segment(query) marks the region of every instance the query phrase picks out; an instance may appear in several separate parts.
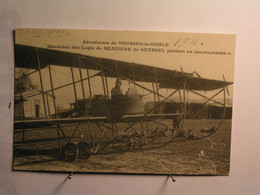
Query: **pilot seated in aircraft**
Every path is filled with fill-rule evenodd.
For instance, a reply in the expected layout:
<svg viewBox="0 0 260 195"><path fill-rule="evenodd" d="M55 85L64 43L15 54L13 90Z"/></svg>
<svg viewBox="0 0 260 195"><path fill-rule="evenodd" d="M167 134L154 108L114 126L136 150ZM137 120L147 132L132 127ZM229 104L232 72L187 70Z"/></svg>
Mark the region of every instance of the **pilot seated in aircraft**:
<svg viewBox="0 0 260 195"><path fill-rule="evenodd" d="M111 90L111 97L112 99L117 98L122 98L124 96L122 90L120 88L122 84L122 83L121 79L118 78L115 83L115 87Z"/></svg>

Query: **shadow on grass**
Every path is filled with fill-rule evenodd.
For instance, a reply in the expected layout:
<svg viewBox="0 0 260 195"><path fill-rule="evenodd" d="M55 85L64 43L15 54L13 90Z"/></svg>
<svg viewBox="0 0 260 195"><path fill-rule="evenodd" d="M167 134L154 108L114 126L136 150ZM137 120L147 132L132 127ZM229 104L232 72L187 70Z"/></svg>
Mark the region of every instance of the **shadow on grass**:
<svg viewBox="0 0 260 195"><path fill-rule="evenodd" d="M14 152L14 160L19 157L27 157L38 156L42 156L37 159L39 160L33 160L31 159L26 162L19 163L14 166L16 166L33 165L43 163L56 161L60 161L62 160L61 155L62 154L58 151L60 150L56 148L54 149L37 150L27 149L15 149ZM48 156L48 159L44 159L43 155L44 156Z"/></svg>

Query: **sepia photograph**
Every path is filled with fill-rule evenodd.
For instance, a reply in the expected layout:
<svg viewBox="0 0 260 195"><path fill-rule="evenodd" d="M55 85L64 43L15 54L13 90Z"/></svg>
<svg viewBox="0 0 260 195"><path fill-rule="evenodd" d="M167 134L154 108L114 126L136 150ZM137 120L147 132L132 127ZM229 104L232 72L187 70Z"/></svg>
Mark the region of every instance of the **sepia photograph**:
<svg viewBox="0 0 260 195"><path fill-rule="evenodd" d="M230 163L233 92L235 53L235 35L227 34L180 33L170 32L120 31L56 29L21 29L14 30L14 60L15 64L14 99L13 162L13 171L40 171L98 173L199 175L229 175Z"/></svg>

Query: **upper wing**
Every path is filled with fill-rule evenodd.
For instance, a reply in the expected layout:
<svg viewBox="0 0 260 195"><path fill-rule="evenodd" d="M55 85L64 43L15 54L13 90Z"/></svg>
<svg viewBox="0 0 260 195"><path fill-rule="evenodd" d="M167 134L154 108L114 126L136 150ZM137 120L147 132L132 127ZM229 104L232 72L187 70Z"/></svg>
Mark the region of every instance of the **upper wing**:
<svg viewBox="0 0 260 195"><path fill-rule="evenodd" d="M161 88L183 89L185 84L185 89L190 90L202 90L204 91L213 90L225 87L233 83L229 82L216 80L201 78L189 73L184 73L184 72L166 69L140 64L109 59L95 57L73 53L67 52L34 47L16 44L15 47L15 67L25 68L32 69L36 69L43 68L49 65L56 65L72 67L80 67L84 69L89 69L101 71L99 75L103 74L104 76L116 78L120 77L122 80L128 79L134 81L159 83Z"/></svg>

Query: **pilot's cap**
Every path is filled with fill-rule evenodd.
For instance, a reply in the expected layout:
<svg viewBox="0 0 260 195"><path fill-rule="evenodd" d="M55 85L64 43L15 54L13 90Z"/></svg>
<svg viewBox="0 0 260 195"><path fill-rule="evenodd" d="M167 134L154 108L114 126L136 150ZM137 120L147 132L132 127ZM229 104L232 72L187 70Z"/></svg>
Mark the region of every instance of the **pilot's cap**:
<svg viewBox="0 0 260 195"><path fill-rule="evenodd" d="M118 78L117 77L116 84L119 83L121 85L122 84L122 80Z"/></svg>

